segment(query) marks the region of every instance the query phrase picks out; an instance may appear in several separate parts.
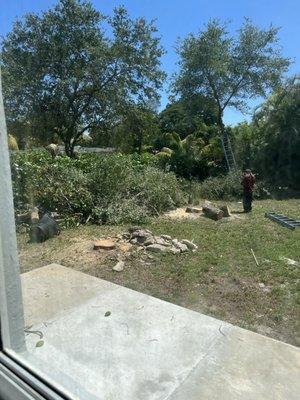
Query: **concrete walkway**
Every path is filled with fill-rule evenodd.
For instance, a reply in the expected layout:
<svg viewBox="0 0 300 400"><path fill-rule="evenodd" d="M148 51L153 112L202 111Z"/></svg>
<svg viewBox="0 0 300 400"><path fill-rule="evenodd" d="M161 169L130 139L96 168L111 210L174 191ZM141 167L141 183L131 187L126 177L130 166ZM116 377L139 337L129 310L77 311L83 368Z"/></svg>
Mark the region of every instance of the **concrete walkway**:
<svg viewBox="0 0 300 400"><path fill-rule="evenodd" d="M298 400L300 391L300 350L294 347L234 326L224 322L58 265L51 265L22 274L26 325L32 325L30 331L42 331L44 344L40 347L35 347L40 337L35 332L27 335L28 352L23 356L49 379L59 383L62 388L79 400L233 400L237 399L254 400Z"/></svg>

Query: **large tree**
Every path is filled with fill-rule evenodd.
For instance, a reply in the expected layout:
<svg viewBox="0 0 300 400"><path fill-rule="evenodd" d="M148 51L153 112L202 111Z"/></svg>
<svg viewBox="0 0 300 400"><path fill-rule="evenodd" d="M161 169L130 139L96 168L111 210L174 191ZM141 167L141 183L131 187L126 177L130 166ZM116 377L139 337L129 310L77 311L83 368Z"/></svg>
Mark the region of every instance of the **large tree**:
<svg viewBox="0 0 300 400"><path fill-rule="evenodd" d="M182 99L172 102L166 106L165 110L162 110L159 116L160 126L162 132L175 132L179 134L182 139L188 135L196 132L199 126L203 124L208 125L214 125L217 121L217 110L215 105L211 98L205 97L199 94L197 94L184 100Z"/></svg>
<svg viewBox="0 0 300 400"><path fill-rule="evenodd" d="M287 84L276 90L262 106L256 114L252 125L256 132L256 140L254 143L256 150L254 161L256 168L265 178L274 184L278 184L284 186L289 186L298 190L300 189L300 77L294 79L288 80Z"/></svg>
<svg viewBox="0 0 300 400"><path fill-rule="evenodd" d="M156 113L152 110L148 108L134 106L124 110L121 120L115 128L115 136L114 145L124 151L131 152L137 152L141 154L144 147L153 145L154 140L159 134L159 127Z"/></svg>
<svg viewBox="0 0 300 400"><path fill-rule="evenodd" d="M160 68L160 58L163 52L156 34L156 29L152 22L148 23L142 18L131 20L123 6L115 9L112 17L105 17L93 8L91 3L78 0L60 0L54 7L41 15L31 14L27 15L20 21L16 22L12 30L3 41L2 58L4 94L8 121L26 120L37 134L39 132L45 138L52 137L54 132L64 142L66 153L72 156L76 144L84 132L94 129L116 118L120 109L124 109L124 104L142 104L157 98L157 92L161 85L164 75Z"/></svg>
<svg viewBox="0 0 300 400"><path fill-rule="evenodd" d="M224 111L228 106L243 111L247 110L247 101L251 98L266 95L270 89L275 88L280 83L282 75L287 69L289 65L289 60L281 56L281 51L278 45L278 29L272 26L267 29L260 29L254 26L248 19L235 36L229 34L227 25L217 20L212 20L207 25L205 30L196 35L191 34L179 43L177 50L180 58L179 65L179 71L174 80L173 85L174 93L187 100L191 96L199 93L213 99L218 110L217 121L223 139L227 140L226 131L223 120Z"/></svg>

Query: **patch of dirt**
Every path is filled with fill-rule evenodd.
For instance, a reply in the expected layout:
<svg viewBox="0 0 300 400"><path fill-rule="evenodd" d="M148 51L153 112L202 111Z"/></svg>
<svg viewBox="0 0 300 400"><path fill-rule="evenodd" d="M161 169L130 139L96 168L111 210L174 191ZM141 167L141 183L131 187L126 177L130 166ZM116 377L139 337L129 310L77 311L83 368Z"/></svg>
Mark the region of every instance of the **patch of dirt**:
<svg viewBox="0 0 300 400"><path fill-rule="evenodd" d="M91 269L100 268L104 265L110 264L114 261L116 262L121 259L126 258L128 252L130 252L132 245L116 237L111 239L116 241L116 248L112 250L95 250L93 249L96 238L91 238L83 236L76 236L78 237L71 238L65 242L60 240L61 237L53 239L44 243L38 244L28 244L20 248L19 255L21 273L53 263L57 263L65 266L74 268L81 271L89 273ZM55 241L60 241L59 245L53 246Z"/></svg>

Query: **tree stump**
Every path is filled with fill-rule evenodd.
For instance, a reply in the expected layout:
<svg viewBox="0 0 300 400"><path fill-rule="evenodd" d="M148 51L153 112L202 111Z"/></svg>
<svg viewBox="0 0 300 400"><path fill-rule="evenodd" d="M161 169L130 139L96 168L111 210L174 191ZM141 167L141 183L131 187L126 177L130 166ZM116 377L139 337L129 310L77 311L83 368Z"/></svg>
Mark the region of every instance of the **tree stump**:
<svg viewBox="0 0 300 400"><path fill-rule="evenodd" d="M206 205L202 207L203 212L205 216L211 219L215 220L219 220L223 218L224 214L224 212L218 208L215 207L211 205Z"/></svg>
<svg viewBox="0 0 300 400"><path fill-rule="evenodd" d="M109 239L101 239L94 242L94 247L93 245L94 250L111 250L115 249L116 245L115 242Z"/></svg>

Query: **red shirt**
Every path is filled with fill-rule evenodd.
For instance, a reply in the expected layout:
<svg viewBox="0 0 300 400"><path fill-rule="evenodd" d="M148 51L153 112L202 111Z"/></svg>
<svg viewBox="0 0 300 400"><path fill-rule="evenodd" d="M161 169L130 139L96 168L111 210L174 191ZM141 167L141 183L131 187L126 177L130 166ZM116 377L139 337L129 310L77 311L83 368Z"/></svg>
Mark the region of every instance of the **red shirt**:
<svg viewBox="0 0 300 400"><path fill-rule="evenodd" d="M245 192L253 192L253 190L255 182L255 178L253 174L245 174L243 178L242 184Z"/></svg>

